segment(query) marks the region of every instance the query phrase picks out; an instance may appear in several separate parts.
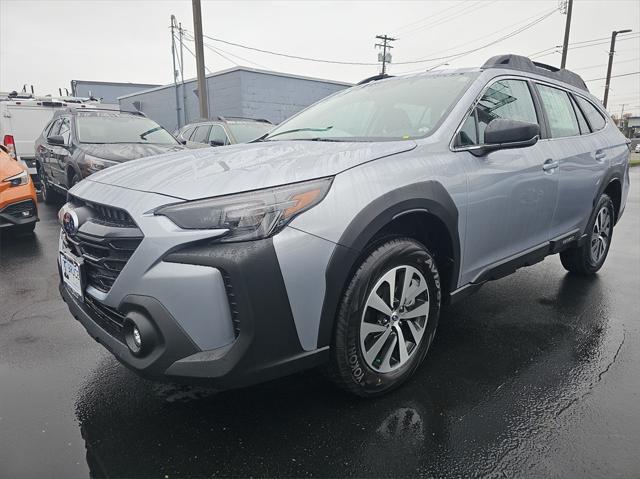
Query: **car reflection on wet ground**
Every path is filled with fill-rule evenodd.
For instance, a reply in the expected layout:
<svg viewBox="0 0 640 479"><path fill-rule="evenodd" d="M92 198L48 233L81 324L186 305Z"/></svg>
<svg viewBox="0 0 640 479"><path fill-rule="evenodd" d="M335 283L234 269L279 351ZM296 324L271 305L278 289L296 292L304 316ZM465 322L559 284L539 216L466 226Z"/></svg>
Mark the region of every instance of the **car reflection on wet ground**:
<svg viewBox="0 0 640 479"><path fill-rule="evenodd" d="M205 388L157 384L136 377L90 339L58 298L55 260L57 241L56 208L41 205L41 219L35 238L3 238L0 247L0 477L67 477L342 476L471 476L640 477L640 169L632 170L632 188L624 217L615 231L611 253L601 273L591 279L567 275L556 256L487 286L460 304L445 309L431 353L412 381L390 395L374 400L357 399L335 389L318 372L308 372L250 388L217 394Z"/></svg>

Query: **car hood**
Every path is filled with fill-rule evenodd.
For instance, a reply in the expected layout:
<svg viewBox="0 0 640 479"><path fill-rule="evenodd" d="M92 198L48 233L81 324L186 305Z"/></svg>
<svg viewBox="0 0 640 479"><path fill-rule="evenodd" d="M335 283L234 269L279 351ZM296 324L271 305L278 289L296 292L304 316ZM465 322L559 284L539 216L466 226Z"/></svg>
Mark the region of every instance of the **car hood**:
<svg viewBox="0 0 640 479"><path fill-rule="evenodd" d="M185 147L181 145L147 144L129 143L115 143L113 144L83 144L79 147L83 152L97 158L118 162L123 162L170 152L183 150Z"/></svg>
<svg viewBox="0 0 640 479"><path fill-rule="evenodd" d="M366 162L413 149L417 144L411 140L386 142L327 142L305 141L276 141L183 151L142 159L122 165L118 165L93 175L87 180L136 190L161 194L187 200L230 194L333 175Z"/></svg>

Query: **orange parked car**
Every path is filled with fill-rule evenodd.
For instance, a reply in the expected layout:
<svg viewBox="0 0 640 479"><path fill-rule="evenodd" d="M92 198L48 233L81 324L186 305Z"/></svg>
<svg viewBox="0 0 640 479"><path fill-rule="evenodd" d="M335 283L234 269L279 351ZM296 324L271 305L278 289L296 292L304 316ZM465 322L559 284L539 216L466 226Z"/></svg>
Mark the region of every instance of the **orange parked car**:
<svg viewBox="0 0 640 479"><path fill-rule="evenodd" d="M10 228L15 231L26 232L32 232L38 219L36 191L27 169L22 164L11 157L4 146L0 144L0 231L6 228Z"/></svg>

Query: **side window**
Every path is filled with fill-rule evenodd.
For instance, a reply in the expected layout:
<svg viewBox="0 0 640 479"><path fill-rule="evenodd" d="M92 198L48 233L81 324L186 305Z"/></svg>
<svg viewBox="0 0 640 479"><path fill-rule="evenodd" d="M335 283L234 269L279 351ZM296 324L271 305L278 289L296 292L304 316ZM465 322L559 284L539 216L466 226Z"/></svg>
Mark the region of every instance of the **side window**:
<svg viewBox="0 0 640 479"><path fill-rule="evenodd" d="M501 118L524 121L537 124L538 120L530 90L525 80L500 80L490 85L478 103L475 109L465 122L459 134L458 145L465 146L484 143L484 132L488 124L494 119Z"/></svg>
<svg viewBox="0 0 640 479"><path fill-rule="evenodd" d="M47 138L57 135L59 131L61 122L61 119L57 119L52 123L50 128L47 134Z"/></svg>
<svg viewBox="0 0 640 479"><path fill-rule="evenodd" d="M207 142L210 126L208 125L204 125L202 126L198 126L190 140L190 141L200 143L209 143Z"/></svg>
<svg viewBox="0 0 640 479"><path fill-rule="evenodd" d="M60 125L60 129L58 135L62 136L64 140L65 145L68 145L70 142L70 123L69 118L64 117L66 118L63 118Z"/></svg>
<svg viewBox="0 0 640 479"><path fill-rule="evenodd" d="M180 137L184 140L189 140L195 129L194 127L187 127L180 135Z"/></svg>
<svg viewBox="0 0 640 479"><path fill-rule="evenodd" d="M478 143L477 136L476 121L475 116L475 112L472 112L468 118L465 121L460 131L459 136L459 140L458 142L459 146L466 146L475 145Z"/></svg>
<svg viewBox="0 0 640 479"><path fill-rule="evenodd" d="M537 87L540 93L542 102L548 117L551 136L553 138L559 138L580 135L580 131L577 118L571 103L568 93L562 90L544 85L538 84Z"/></svg>
<svg viewBox="0 0 640 479"><path fill-rule="evenodd" d="M224 130L221 126L217 125L212 125L211 130L209 137L209 143L215 146L223 146L228 144L227 136Z"/></svg>
<svg viewBox="0 0 640 479"><path fill-rule="evenodd" d="M590 133L590 129L588 123L585 118L583 113L575 101L573 97L571 97L571 102L577 117L581 135L582 134L586 134Z"/></svg>
<svg viewBox="0 0 640 479"><path fill-rule="evenodd" d="M579 96L576 96L576 100L579 105L584 113L591 127L592 131L597 131L603 129L605 126L606 122L604 118L597 108L588 101Z"/></svg>

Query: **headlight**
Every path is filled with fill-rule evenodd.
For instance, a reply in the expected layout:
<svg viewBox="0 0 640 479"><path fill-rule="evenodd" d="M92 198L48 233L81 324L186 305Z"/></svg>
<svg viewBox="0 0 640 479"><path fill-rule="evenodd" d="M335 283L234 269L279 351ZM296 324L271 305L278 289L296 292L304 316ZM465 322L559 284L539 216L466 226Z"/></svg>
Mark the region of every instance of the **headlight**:
<svg viewBox="0 0 640 479"><path fill-rule="evenodd" d="M84 163L86 167L89 172L96 172L104 169L118 164L118 162L97 158L87 154L85 154L84 159Z"/></svg>
<svg viewBox="0 0 640 479"><path fill-rule="evenodd" d="M220 241L233 241L261 239L275 234L296 216L318 204L326 195L334 178L323 178L284 186L226 196L194 201L161 207L155 211L155 215L164 215L180 227L186 229L225 229L230 230Z"/></svg>
<svg viewBox="0 0 640 479"><path fill-rule="evenodd" d="M4 179L3 182L8 182L13 186L18 186L25 185L28 183L29 179L29 175L27 171L23 171L20 173Z"/></svg>

